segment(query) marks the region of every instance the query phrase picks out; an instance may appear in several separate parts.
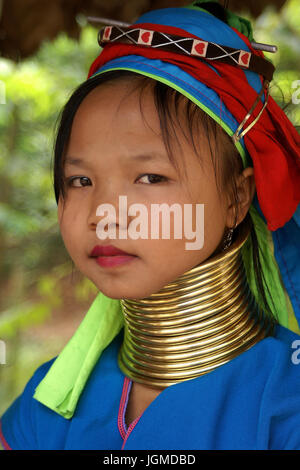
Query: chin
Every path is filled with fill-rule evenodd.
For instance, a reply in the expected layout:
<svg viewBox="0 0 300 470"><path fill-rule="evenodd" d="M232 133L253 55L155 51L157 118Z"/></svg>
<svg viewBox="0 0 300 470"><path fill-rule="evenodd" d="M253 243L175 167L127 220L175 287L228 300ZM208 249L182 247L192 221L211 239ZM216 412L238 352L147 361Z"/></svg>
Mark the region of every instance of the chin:
<svg viewBox="0 0 300 470"><path fill-rule="evenodd" d="M132 289L124 287L125 288L110 288L106 289L103 285L97 285L94 283L97 288L106 296L110 298L119 300L124 299L132 299L130 300L139 299L143 299L149 297L152 293L153 295L154 291L141 289Z"/></svg>

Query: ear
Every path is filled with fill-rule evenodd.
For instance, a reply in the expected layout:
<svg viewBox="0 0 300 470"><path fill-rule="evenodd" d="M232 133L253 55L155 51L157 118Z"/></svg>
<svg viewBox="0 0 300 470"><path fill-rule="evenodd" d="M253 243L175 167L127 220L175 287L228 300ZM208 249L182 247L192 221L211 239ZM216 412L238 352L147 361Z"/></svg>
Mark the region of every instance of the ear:
<svg viewBox="0 0 300 470"><path fill-rule="evenodd" d="M245 217L249 209L253 199L256 190L255 185L254 172L253 167L247 167L238 177L236 182L238 203L237 212L236 211L235 204L231 203L228 208L226 223L227 227L233 227L239 225Z"/></svg>

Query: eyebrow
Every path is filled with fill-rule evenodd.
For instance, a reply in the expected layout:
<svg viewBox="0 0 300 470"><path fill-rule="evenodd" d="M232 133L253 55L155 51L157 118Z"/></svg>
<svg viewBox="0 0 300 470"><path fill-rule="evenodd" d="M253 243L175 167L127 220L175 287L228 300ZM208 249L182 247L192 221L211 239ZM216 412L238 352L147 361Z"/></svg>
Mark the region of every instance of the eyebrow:
<svg viewBox="0 0 300 470"><path fill-rule="evenodd" d="M123 157L127 160L131 160L136 161L136 160L143 161L164 160L166 159L159 154L138 154L136 155L131 155L127 157L128 156ZM65 164L76 166L85 166L90 167L89 163L82 159L69 156L65 158Z"/></svg>

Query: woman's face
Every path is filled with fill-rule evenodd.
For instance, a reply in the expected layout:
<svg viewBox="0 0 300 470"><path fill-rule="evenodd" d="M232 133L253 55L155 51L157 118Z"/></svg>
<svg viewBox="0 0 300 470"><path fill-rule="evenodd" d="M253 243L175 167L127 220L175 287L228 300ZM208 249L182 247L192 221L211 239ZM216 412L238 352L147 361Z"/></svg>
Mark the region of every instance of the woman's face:
<svg viewBox="0 0 300 470"><path fill-rule="evenodd" d="M59 199L58 217L65 246L78 269L93 282L98 289L110 298L144 298L158 291L164 286L209 257L221 243L225 228L232 223L226 198L220 196L216 184L214 168L207 148L199 142L202 159L201 164L179 128L175 131L182 147L175 145L173 151L179 166L179 173L169 161L162 137L159 120L151 90L147 88L142 101L143 118L140 111L139 94L133 82L119 81L103 85L95 89L84 99L75 116L66 153L65 178L80 177L69 183L65 200ZM182 219L182 238L174 238L174 219L172 210L170 220L170 236L162 238L162 215L159 216L159 238L151 238L151 216L152 204L164 204L168 205L179 204L184 215L184 204L192 208L192 225L186 225ZM134 239L130 236L129 227L140 213L125 216L119 217L119 196L126 196L127 210L134 203L143 204L143 222L148 222L147 238ZM96 258L90 255L96 245L112 245L124 251L134 255L127 263L109 267L99 265ZM97 206L109 203L115 208L117 217L104 227L112 232L116 228L116 238L103 240L99 239L96 231L98 222L107 218L107 212L97 216ZM187 249L185 245L196 241L185 236L185 226L192 230L203 230L204 242L203 248ZM204 218L196 209L196 204L204 204ZM80 160L72 163L67 159ZM152 159L142 158L151 155Z"/></svg>

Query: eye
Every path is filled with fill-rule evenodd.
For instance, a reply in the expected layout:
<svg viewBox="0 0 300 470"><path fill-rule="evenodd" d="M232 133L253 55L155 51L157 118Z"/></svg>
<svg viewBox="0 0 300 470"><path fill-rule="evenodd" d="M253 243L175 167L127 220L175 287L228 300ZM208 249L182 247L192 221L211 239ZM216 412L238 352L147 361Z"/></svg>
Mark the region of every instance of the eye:
<svg viewBox="0 0 300 470"><path fill-rule="evenodd" d="M70 187L82 187L90 185L90 184L87 183L91 181L90 180L88 177L80 176L76 176L68 178L67 179L67 186ZM77 185L73 184L74 181L75 181L79 180Z"/></svg>
<svg viewBox="0 0 300 470"><path fill-rule="evenodd" d="M153 174L143 174L145 175L141 175L138 179L145 178L149 178L150 184L155 184L161 182L161 180L166 181L167 181L167 178L161 175Z"/></svg>

